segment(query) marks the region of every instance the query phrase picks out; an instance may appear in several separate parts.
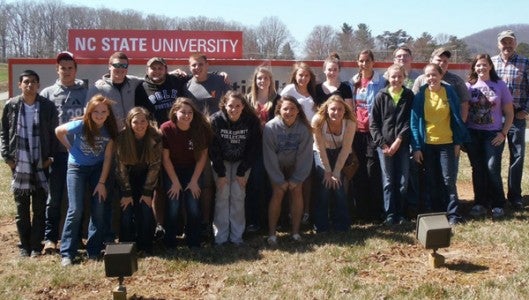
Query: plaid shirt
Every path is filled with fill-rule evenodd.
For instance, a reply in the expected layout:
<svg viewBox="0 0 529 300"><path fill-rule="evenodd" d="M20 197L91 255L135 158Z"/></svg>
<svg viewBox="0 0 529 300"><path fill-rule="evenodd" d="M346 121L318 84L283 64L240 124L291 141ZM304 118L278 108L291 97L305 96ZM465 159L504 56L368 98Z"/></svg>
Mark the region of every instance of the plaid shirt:
<svg viewBox="0 0 529 300"><path fill-rule="evenodd" d="M508 87L513 97L513 103L515 111L524 111L528 112L529 90L529 59L515 53L506 61L503 60L499 54L491 58L498 76L504 80Z"/></svg>

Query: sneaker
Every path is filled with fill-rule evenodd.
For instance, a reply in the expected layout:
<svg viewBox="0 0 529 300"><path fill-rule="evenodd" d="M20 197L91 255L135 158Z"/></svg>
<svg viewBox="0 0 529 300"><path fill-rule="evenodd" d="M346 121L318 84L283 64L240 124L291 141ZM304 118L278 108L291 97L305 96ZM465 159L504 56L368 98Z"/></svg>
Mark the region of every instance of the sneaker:
<svg viewBox="0 0 529 300"><path fill-rule="evenodd" d="M391 226L396 224L395 220L393 216L387 216L384 222L383 221L383 225L387 226Z"/></svg>
<svg viewBox="0 0 529 300"><path fill-rule="evenodd" d="M277 237L274 235L272 235L267 238L267 242L269 246L277 246L278 242L277 241Z"/></svg>
<svg viewBox="0 0 529 300"><path fill-rule="evenodd" d="M63 257L61 260L61 266L63 267L67 267L72 265L72 260L68 257Z"/></svg>
<svg viewBox="0 0 529 300"><path fill-rule="evenodd" d="M30 257L30 251L24 248L21 248L20 251L20 257Z"/></svg>
<svg viewBox="0 0 529 300"><path fill-rule="evenodd" d="M56 252L56 243L55 243L51 241L46 241L44 246L44 250L45 254L52 254Z"/></svg>
<svg viewBox="0 0 529 300"><path fill-rule="evenodd" d="M503 208L497 207L492 209L492 217L496 219L496 218L500 218L504 216L504 212Z"/></svg>
<svg viewBox="0 0 529 300"><path fill-rule="evenodd" d="M453 217L455 218L450 218L449 221L448 220L450 226L453 227L459 224L462 224L464 222L462 218L458 217Z"/></svg>
<svg viewBox="0 0 529 300"><path fill-rule="evenodd" d="M246 227L246 232L251 233L256 232L260 230L260 227L259 226L254 224L251 224Z"/></svg>
<svg viewBox="0 0 529 300"><path fill-rule="evenodd" d="M165 230L161 224L157 224L156 229L155 227L154 239L157 241L159 241L163 239L165 235Z"/></svg>
<svg viewBox="0 0 529 300"><path fill-rule="evenodd" d="M30 256L32 258L36 258L40 256L41 254L41 252L36 250L32 250Z"/></svg>
<svg viewBox="0 0 529 300"><path fill-rule="evenodd" d="M514 210L523 210L524 208L523 202L520 200L514 200L510 202L511 208Z"/></svg>
<svg viewBox="0 0 529 300"><path fill-rule="evenodd" d="M487 214L487 211L485 207L479 204L477 204L473 206L469 213L471 216L475 217L479 217L483 216Z"/></svg>
<svg viewBox="0 0 529 300"><path fill-rule="evenodd" d="M301 223L305 225L307 225L309 221L309 217L310 217L309 213L304 213L302 217Z"/></svg>
<svg viewBox="0 0 529 300"><path fill-rule="evenodd" d="M302 239L300 235L300 234L297 233L292 235L292 239L297 242L301 241Z"/></svg>

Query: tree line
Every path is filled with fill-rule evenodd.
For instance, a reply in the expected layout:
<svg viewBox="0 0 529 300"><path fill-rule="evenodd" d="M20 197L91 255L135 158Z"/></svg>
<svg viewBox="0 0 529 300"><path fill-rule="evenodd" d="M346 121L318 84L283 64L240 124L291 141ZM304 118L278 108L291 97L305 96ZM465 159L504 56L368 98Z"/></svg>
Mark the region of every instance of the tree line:
<svg viewBox="0 0 529 300"><path fill-rule="evenodd" d="M14 3L8 3L4 0L0 0L0 59L5 62L8 57L22 57L43 58L54 57L57 52L66 50L68 46L67 35L68 29L133 29L156 30L230 30L243 32L243 57L247 59L288 59L321 60L333 52L338 52L343 60L353 60L362 49L373 49L378 61L391 60L393 50L404 43L414 50L414 61L427 61L433 49L443 45L451 48L453 55L452 62L467 62L471 55L464 41L452 35L440 35L435 38L425 31L420 37L414 38L401 29L393 32L385 30L382 34L374 36L366 23L360 23L356 27L345 22L337 29L329 25L315 25L306 40L300 43L292 36L287 27L278 17L264 17L257 26L248 26L232 21L228 22L221 18L209 18L202 16L182 18L148 14L129 9L119 11L106 8L92 8L80 5L68 5L59 0L35 1L18 1ZM294 49L301 49L302 53L295 53Z"/></svg>

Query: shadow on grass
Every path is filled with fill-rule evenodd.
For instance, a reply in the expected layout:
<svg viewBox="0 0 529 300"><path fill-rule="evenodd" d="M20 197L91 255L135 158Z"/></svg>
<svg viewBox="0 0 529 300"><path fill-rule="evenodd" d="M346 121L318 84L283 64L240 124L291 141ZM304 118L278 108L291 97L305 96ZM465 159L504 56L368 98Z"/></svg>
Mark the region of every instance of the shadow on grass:
<svg viewBox="0 0 529 300"><path fill-rule="evenodd" d="M452 271L456 271L466 273L473 273L485 271L489 270L489 267L480 265L477 265L467 261L457 261L459 262L451 263L446 263L445 266L448 269Z"/></svg>

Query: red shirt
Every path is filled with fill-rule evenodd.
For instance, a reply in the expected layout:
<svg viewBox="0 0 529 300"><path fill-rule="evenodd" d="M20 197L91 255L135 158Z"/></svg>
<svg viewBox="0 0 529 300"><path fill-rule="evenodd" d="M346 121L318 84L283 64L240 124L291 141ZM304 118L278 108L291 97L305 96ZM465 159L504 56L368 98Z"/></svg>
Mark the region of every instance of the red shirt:
<svg viewBox="0 0 529 300"><path fill-rule="evenodd" d="M183 167L193 167L196 162L193 149L193 143L189 134L189 130L185 131L179 129L173 121L168 121L163 123L160 129L162 133L162 140L163 148L169 150L170 154L170 158L174 168Z"/></svg>

